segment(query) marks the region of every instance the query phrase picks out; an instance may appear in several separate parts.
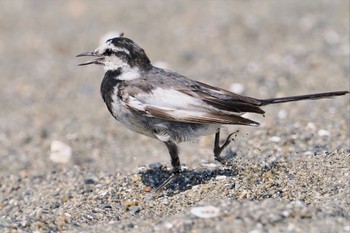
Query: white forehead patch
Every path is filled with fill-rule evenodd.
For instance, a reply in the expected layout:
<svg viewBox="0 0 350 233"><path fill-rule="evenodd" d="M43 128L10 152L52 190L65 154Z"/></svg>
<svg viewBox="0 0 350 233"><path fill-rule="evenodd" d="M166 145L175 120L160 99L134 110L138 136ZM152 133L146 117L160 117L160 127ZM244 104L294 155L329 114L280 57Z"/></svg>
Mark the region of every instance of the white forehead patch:
<svg viewBox="0 0 350 233"><path fill-rule="evenodd" d="M111 41L109 41L105 43L98 47L95 51L95 53L99 54L103 54L107 49L110 49L115 52L123 52L127 54L128 55L130 55L130 51L127 50L127 49L119 47L116 47L113 43L112 45Z"/></svg>

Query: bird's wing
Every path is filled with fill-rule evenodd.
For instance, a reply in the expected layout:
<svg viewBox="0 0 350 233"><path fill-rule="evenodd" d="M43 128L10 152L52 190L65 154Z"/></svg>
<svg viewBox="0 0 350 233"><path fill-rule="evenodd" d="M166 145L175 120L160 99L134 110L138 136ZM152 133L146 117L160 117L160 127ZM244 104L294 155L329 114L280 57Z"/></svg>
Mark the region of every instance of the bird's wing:
<svg viewBox="0 0 350 233"><path fill-rule="evenodd" d="M137 85L127 85L121 89L120 94L121 99L124 105L131 110L148 117L160 118L166 120L192 123L217 124L227 124L248 125L255 126L259 125L257 122L241 117L242 113L249 112L264 113L261 109L253 104L253 100L249 99L245 101L241 99L241 96L235 94L227 91L215 88L201 83L195 82L178 87L152 86L147 86L149 83L138 82ZM234 95L229 97L227 93Z"/></svg>
<svg viewBox="0 0 350 233"><path fill-rule="evenodd" d="M258 106L262 106L260 100L245 96L240 95L226 90L221 88L216 87L203 83L190 80L192 81L188 89L182 90L189 95L193 95L194 93L200 97L204 102L218 109L235 113L245 113L249 112L262 114L266 113Z"/></svg>

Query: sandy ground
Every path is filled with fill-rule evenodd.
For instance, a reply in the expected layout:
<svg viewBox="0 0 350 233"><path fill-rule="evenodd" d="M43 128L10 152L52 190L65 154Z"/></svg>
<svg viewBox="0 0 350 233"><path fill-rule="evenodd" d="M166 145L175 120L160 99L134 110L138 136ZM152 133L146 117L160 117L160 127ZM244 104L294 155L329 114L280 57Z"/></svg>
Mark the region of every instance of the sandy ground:
<svg viewBox="0 0 350 233"><path fill-rule="evenodd" d="M260 0L240 1L54 1L2 0L0 4L0 51L1 55L0 104L0 232L7 232L237 232L350 232L350 189L349 96L325 100L300 102L266 107L266 117L248 116L262 123L259 128L227 127L223 130L224 136L236 129L240 130L226 154L233 155L234 165L225 167L214 161L212 153L212 135L181 146L181 159L184 171L181 177L156 197L151 197L151 191L170 175L169 157L165 147L159 142L126 130L110 116L100 96L99 87L104 71L98 67L76 67L83 60L75 58L76 54L95 49L106 34L123 32L144 48L152 62L176 71L191 78L260 98L265 98L337 90L349 90L349 2L344 0L296 1ZM72 149L72 157L65 163L57 163L50 159L50 145L55 139L65 143Z"/></svg>

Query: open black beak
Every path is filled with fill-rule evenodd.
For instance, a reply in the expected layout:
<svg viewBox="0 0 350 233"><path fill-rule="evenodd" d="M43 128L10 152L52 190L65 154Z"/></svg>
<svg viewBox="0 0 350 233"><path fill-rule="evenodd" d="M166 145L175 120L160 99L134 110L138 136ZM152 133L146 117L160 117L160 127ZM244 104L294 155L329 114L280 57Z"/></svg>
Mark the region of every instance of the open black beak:
<svg viewBox="0 0 350 233"><path fill-rule="evenodd" d="M83 53L76 55L76 57L91 56L98 57L98 55L94 52L87 52ZM92 61L83 62L85 63L78 64L78 66L81 66L93 64L99 64L98 61L98 59L96 59Z"/></svg>

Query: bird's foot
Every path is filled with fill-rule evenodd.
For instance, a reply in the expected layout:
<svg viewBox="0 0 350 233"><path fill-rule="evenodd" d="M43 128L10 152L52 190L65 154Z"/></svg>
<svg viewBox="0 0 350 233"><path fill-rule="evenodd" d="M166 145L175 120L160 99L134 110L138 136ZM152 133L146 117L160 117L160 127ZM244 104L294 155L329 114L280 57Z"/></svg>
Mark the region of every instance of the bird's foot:
<svg viewBox="0 0 350 233"><path fill-rule="evenodd" d="M240 131L238 130L228 135L225 141L222 146L219 145L220 141L220 131L217 132L215 136L214 148L213 153L214 151L214 156L215 160L219 162L224 165L229 165L231 164L229 160L225 157L220 156L223 151L231 142L231 141L235 139L233 137Z"/></svg>

